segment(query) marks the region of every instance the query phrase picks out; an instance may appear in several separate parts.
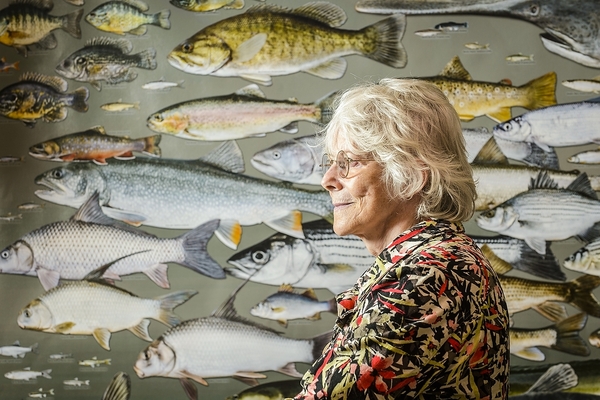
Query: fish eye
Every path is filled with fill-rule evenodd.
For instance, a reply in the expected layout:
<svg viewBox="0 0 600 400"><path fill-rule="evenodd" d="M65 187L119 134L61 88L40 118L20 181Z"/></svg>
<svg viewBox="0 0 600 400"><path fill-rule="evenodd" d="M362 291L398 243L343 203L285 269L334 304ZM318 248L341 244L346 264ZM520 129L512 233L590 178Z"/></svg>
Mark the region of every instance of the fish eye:
<svg viewBox="0 0 600 400"><path fill-rule="evenodd" d="M148 350L144 350L143 354L145 362L146 361L150 360L149 359L149 354Z"/></svg>
<svg viewBox="0 0 600 400"><path fill-rule="evenodd" d="M8 259L10 255L10 254L9 250L6 249L4 250L0 253L0 257L3 259Z"/></svg>
<svg viewBox="0 0 600 400"><path fill-rule="evenodd" d="M26 318L30 318L32 314L30 310L28 309L27 308L24 312Z"/></svg>
<svg viewBox="0 0 600 400"><path fill-rule="evenodd" d="M529 10L530 14L534 16L540 15L539 14L540 10L540 6L537 4L531 4Z"/></svg>
<svg viewBox="0 0 600 400"><path fill-rule="evenodd" d="M163 121L163 117L159 114L156 114L153 116L153 120L158 122L162 122Z"/></svg>
<svg viewBox="0 0 600 400"><path fill-rule="evenodd" d="M188 53L190 53L193 49L193 45L189 43L186 43L182 45L182 48L183 52Z"/></svg>
<svg viewBox="0 0 600 400"><path fill-rule="evenodd" d="M252 253L252 260L258 264L266 264L269 260L268 254L266 252L262 251L256 251Z"/></svg>
<svg viewBox="0 0 600 400"><path fill-rule="evenodd" d="M15 94L10 94L7 100L10 102L16 102L18 100L18 96Z"/></svg>
<svg viewBox="0 0 600 400"><path fill-rule="evenodd" d="M511 124L507 122L507 123L502 124L501 127L502 130L507 131L511 130Z"/></svg>
<svg viewBox="0 0 600 400"><path fill-rule="evenodd" d="M64 176L64 172L61 170L57 169L57 170L52 171L51 176L56 179L60 179Z"/></svg>
<svg viewBox="0 0 600 400"><path fill-rule="evenodd" d="M277 151L275 151L272 153L273 159L277 160L281 158L281 153Z"/></svg>
<svg viewBox="0 0 600 400"><path fill-rule="evenodd" d="M87 63L87 61L85 57L77 57L75 60L75 64L80 66L83 65Z"/></svg>
<svg viewBox="0 0 600 400"><path fill-rule="evenodd" d="M495 216L496 212L496 211L494 208L483 213L482 215L486 217L491 218Z"/></svg>

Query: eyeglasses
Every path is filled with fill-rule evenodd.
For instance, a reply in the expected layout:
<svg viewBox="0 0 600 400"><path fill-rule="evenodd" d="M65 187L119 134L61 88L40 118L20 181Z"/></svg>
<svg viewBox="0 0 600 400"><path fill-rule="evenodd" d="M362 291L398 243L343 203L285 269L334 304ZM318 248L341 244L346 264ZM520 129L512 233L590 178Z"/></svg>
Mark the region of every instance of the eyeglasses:
<svg viewBox="0 0 600 400"><path fill-rule="evenodd" d="M351 163L359 161L374 161L371 159L352 159L341 149L337 154L335 160L331 159L328 154L324 154L320 165L323 171L327 170L332 166L334 162L337 164L339 174L342 178L346 178L349 174Z"/></svg>

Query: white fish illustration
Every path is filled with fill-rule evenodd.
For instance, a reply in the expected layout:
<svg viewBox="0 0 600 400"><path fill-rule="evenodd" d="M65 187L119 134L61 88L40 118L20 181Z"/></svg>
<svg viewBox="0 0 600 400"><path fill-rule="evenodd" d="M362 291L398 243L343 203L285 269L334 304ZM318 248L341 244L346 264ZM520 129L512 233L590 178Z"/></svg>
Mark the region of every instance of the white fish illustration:
<svg viewBox="0 0 600 400"><path fill-rule="evenodd" d="M69 386L74 386L79 387L83 385L89 386L90 382L90 380L79 380L76 376L74 379L70 380L65 380L64 379L63 384Z"/></svg>
<svg viewBox="0 0 600 400"><path fill-rule="evenodd" d="M4 374L5 377L12 380L23 380L28 381L34 379L38 377L43 377L47 379L52 379L50 375L53 369L48 369L41 371L33 371L30 367L26 367L21 370L10 371Z"/></svg>
<svg viewBox="0 0 600 400"><path fill-rule="evenodd" d="M26 354L31 352L36 354L39 352L38 347L38 343L33 344L33 345L28 347L20 345L20 341L18 340L9 346L4 346L0 347L0 355L13 357L14 358L24 358Z"/></svg>
<svg viewBox="0 0 600 400"><path fill-rule="evenodd" d="M101 365L111 365L111 363L112 359L99 359L95 356L91 358L93 359L89 359L79 360L78 365L84 366L88 366L92 368L95 368L100 366Z"/></svg>

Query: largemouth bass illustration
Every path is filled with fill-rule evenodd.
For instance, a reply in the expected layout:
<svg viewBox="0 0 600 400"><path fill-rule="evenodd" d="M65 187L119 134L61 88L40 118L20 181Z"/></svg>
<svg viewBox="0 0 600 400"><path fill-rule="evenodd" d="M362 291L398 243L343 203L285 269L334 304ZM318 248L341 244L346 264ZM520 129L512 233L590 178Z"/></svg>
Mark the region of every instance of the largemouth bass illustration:
<svg viewBox="0 0 600 400"><path fill-rule="evenodd" d="M287 75L301 71L326 79L338 79L344 75L348 63L343 57L349 55L362 55L395 68L401 68L406 65L407 57L401 42L405 29L405 17L401 15L393 16L357 31L338 29L346 20L346 15L341 7L327 2L312 2L292 10L269 4L261 4L250 7L245 13L224 19L203 29L173 49L168 56L168 62L176 68L189 73L227 77L237 76L259 84L271 85L271 76Z"/></svg>
<svg viewBox="0 0 600 400"><path fill-rule="evenodd" d="M143 340L152 341L148 329L150 323L149 318L157 320L168 326L177 325L181 320L174 314L173 309L185 302L198 293L194 291L179 291L153 299L145 299L102 281L101 276L112 264L112 262L86 275L84 280L64 283L48 291L28 304L19 314L17 321L20 328L45 332L73 335L93 335L97 342L106 350L110 350L109 342L112 333L127 329Z"/></svg>
<svg viewBox="0 0 600 400"><path fill-rule="evenodd" d="M571 1L553 0L546 0L542 2L533 0L490 0L480 1L472 0L450 1L428 0L359 0L355 7L357 11L378 14L400 13L406 15L459 14L465 13L508 17L525 20L536 25L546 32L539 35L545 48L551 52L585 66L600 69L600 11L595 0L575 0Z"/></svg>
<svg viewBox="0 0 600 400"><path fill-rule="evenodd" d="M218 221L210 221L174 239L162 239L126 224L115 221L103 214L98 202L98 194L94 193L70 220L47 224L27 234L0 252L0 272L4 273L37 276L45 290L55 287L61 279L81 279L94 270L114 260L119 259L107 272L105 277L109 279L119 279L123 275L142 272L160 287L169 288L166 262L174 262L213 278L224 278L225 274L219 264L209 256L206 249L207 243L218 225Z"/></svg>
<svg viewBox="0 0 600 400"><path fill-rule="evenodd" d="M190 161L142 158L126 161L115 160L107 165L100 166L89 163L72 163L47 172L36 178L36 183L43 185L47 189L36 191L37 196L51 202L78 207L95 192L99 191L101 208L111 218L158 227L178 229L191 229L214 219L221 219L219 227L215 233L225 244L235 249L241 238L241 226L264 223L276 230L298 237L303 237L301 223L303 211L322 216L330 215L333 207L328 193L324 191L311 191L293 187L283 183L264 180L240 174L244 167L241 151L235 142L225 142L207 155L197 160Z"/></svg>

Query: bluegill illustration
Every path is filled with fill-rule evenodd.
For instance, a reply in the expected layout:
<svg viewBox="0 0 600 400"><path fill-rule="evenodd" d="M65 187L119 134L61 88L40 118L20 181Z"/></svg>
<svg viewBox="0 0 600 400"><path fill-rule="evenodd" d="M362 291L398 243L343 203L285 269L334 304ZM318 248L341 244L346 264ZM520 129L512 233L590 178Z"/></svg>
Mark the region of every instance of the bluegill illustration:
<svg viewBox="0 0 600 400"><path fill-rule="evenodd" d="M529 0L486 0L482 1L472 0L450 1L394 0L359 0L355 7L357 11L362 12L380 14L399 13L407 15L460 14L465 13L509 17L523 20L533 23L545 31L540 36L542 43L547 50L558 55L585 66L595 68L600 68L600 48L598 44L600 37L600 11L595 0L576 0L572 1L552 0L546 0L542 2L533 2Z"/></svg>
<svg viewBox="0 0 600 400"><path fill-rule="evenodd" d="M564 86L577 91L595 93L600 93L600 75L590 79L580 79L564 80L560 83Z"/></svg>
<svg viewBox="0 0 600 400"><path fill-rule="evenodd" d="M38 343L35 343L29 347L25 346L21 346L20 341L18 340L11 345L7 346L0 346L0 355L5 356L16 358L24 358L27 353L31 353L38 354L39 352L38 347Z"/></svg>
<svg viewBox="0 0 600 400"><path fill-rule="evenodd" d="M140 0L111 0L100 5L95 8L85 17L86 21L98 29L104 31L122 35L126 33L137 35L144 35L147 30L147 25L155 25L165 29L170 29L171 25L169 18L170 16L170 10L166 9L154 14L146 14L149 8L147 4Z"/></svg>
<svg viewBox="0 0 600 400"><path fill-rule="evenodd" d="M588 356L590 351L585 342L579 335L580 331L584 328L587 321L587 315L584 313L579 313L549 326L533 329L527 329L511 327L509 332L510 336L510 352L514 355L532 361L541 361L545 360L545 354L537 347L545 347L566 353L581 356Z"/></svg>
<svg viewBox="0 0 600 400"><path fill-rule="evenodd" d="M197 293L196 291L178 291L152 299L145 299L105 282L101 278L105 271L110 268L114 261L91 272L80 281L66 282L49 290L33 300L20 311L17 322L20 328L44 332L71 335L93 335L97 342L106 350L110 350L109 342L112 333L127 329L143 340L152 341L148 331L151 318L171 327L181 321L173 312L174 308L184 303Z"/></svg>
<svg viewBox="0 0 600 400"><path fill-rule="evenodd" d="M73 207L78 207L97 190L100 195L100 202L106 215L113 218L145 225L177 229L190 229L214 219L221 219L219 227L215 233L222 242L235 249L241 238L241 226L264 223L276 230L298 237L303 237L301 224L303 211L322 216L330 216L333 208L328 193L322 190L313 191L292 187L288 184L264 180L240 174L244 167L241 149L233 142L224 142L212 152L197 160L179 160L138 158L128 161L115 160L104 167L89 163L72 163L47 172L36 178L36 183L45 186L45 190L36 191L37 196L48 201Z"/></svg>
<svg viewBox="0 0 600 400"><path fill-rule="evenodd" d="M539 253L544 254L546 250L546 241L559 241L575 236L587 241L592 240L600 235L600 228L597 224L600 220L600 203L595 192L591 187L586 173L581 174L566 189L558 189L556 184L544 171L536 179L532 179L531 184L528 190L481 214L475 219L480 228L525 240L527 244Z"/></svg>
<svg viewBox="0 0 600 400"><path fill-rule="evenodd" d="M182 102L165 108L150 115L147 120L147 126L153 131L172 135L186 139L214 141L231 140L249 137L263 136L268 132L281 131L295 134L298 130L298 121L308 121L314 123L325 124L330 121L331 113L330 107L336 92L330 94L312 104L300 104L295 99L285 100L267 100L264 94L256 84L251 84L230 95L210 97Z"/></svg>
<svg viewBox="0 0 600 400"><path fill-rule="evenodd" d="M322 161L323 152L315 134L298 138L281 141L266 149L260 151L254 154L250 161L253 167L265 174L274 178L295 183L303 184L320 185L324 173L323 169L320 165Z"/></svg>
<svg viewBox="0 0 600 400"><path fill-rule="evenodd" d="M113 378L107 387L104 392L101 400L127 400L130 398L131 388L131 382L130 378L128 374L124 372L118 372Z"/></svg>
<svg viewBox="0 0 600 400"><path fill-rule="evenodd" d="M505 121L511 118L511 107L523 107L530 110L556 105L555 89L556 85L556 72L550 72L521 86L514 86L503 82L495 83L472 80L470 73L465 69L458 56L455 56L437 76L417 78L434 84L444 93L463 121L469 121L479 116L485 115L497 122Z"/></svg>
<svg viewBox="0 0 600 400"><path fill-rule="evenodd" d="M305 239L300 239L286 235L278 234L273 235L259 243L237 253L226 260L231 266L225 266L226 272L239 279L248 279L254 282L279 286L286 283L298 288L325 288L336 294L351 287L362 273L373 264L374 259L359 238L353 235L341 237L334 233L331 223L324 220L316 220L302 224Z"/></svg>
<svg viewBox="0 0 600 400"><path fill-rule="evenodd" d="M152 47L139 53L131 54L133 44L127 39L113 39L105 37L99 37L88 40L83 48L76 51L63 60L56 68L57 73L67 78L89 83L98 90L101 90L101 81L110 84L133 81L138 75L134 68L140 68L153 70L157 68L156 52Z"/></svg>
<svg viewBox="0 0 600 400"><path fill-rule="evenodd" d="M2 57L1 59L0 57L0 72L7 72L11 70L11 69L16 70L14 71L19 70L19 65L20 61L16 61L11 63L6 61L6 57Z"/></svg>
<svg viewBox="0 0 600 400"><path fill-rule="evenodd" d="M5 377L12 380L23 380L28 381L33 379L37 379L37 377L43 377L47 379L52 379L51 375L52 369L48 369L41 371L37 371L33 370L32 371L30 367L26 367L21 370L10 371L4 374Z"/></svg>
<svg viewBox="0 0 600 400"><path fill-rule="evenodd" d="M512 119L507 119L493 127L493 134L502 139L516 141L522 141L534 143L545 150L551 147L557 147L574 146L592 143L600 144L600 103L592 101L583 101L574 103L560 104L538 110L532 110Z"/></svg>
<svg viewBox="0 0 600 400"><path fill-rule="evenodd" d="M83 14L83 8L62 16L54 16L49 13L53 7L53 0L20 0L12 1L10 5L0 10L0 20L8 22L6 29L0 36L0 43L13 47L20 53L27 57L28 48L34 45L43 49L54 49L57 45L57 41L52 31L60 28L77 39L81 38L80 20Z"/></svg>
<svg viewBox="0 0 600 400"><path fill-rule="evenodd" d="M407 57L401 42L405 29L405 17L401 15L393 16L357 31L338 29L346 20L346 14L339 6L325 2L312 2L292 10L274 5L264 4L254 5L242 14L227 18L206 27L173 49L168 56L168 62L176 68L189 73L227 77L238 76L259 84L271 85L271 76L286 75L301 71L326 79L338 79L344 75L348 63L343 57L349 55L362 55L395 68L401 68L406 65Z"/></svg>
<svg viewBox="0 0 600 400"><path fill-rule="evenodd" d="M25 235L0 252L0 272L4 273L37 276L45 289L54 288L61 279L81 279L97 268L119 258L106 273L106 279L120 279L120 276L140 272L145 274L158 285L168 289L167 262L174 262L213 278L224 278L224 272L217 262L209 256L206 249L207 243L218 225L218 221L210 221L173 239L162 239L123 223L112 220L103 214L98 203L98 193L94 193L70 220L51 223L43 226Z"/></svg>
<svg viewBox="0 0 600 400"><path fill-rule="evenodd" d="M583 394L596 395L600 395L600 382L597 380L600 373L600 365L597 359L588 359L581 360L573 360L569 362L570 368L574 373L576 386L572 386L568 389L564 388L558 393L566 397L556 398L556 400L569 399L575 400L577 398L571 398L566 396ZM514 399L516 395L524 394L533 385L537 382L542 375L549 369L553 367L566 365L561 363L536 365L532 364L526 365L511 365L510 372L510 399ZM558 373L558 377L567 379L569 375L568 371ZM591 395L588 399L594 399Z"/></svg>
<svg viewBox="0 0 600 400"><path fill-rule="evenodd" d="M315 320L320 319L320 314L323 312L337 313L337 304L334 299L320 302L312 289L308 289L301 293L296 293L291 285L282 285L276 294L271 295L250 309L250 314L257 317L278 321L282 326L287 327L288 320L299 319L304 319Z"/></svg>
<svg viewBox="0 0 600 400"><path fill-rule="evenodd" d="M257 399L270 400L279 400L287 398L291 398L298 394L301 390L300 382L299 378L294 380L287 380L268 382L246 389L232 396L227 397L226 400L253 400Z"/></svg>
<svg viewBox="0 0 600 400"><path fill-rule="evenodd" d="M34 127L37 121L41 119L47 122L59 122L67 118L67 106L79 112L85 112L89 109L87 102L89 95L89 90L82 86L71 93L67 92L68 84L64 79L54 76L47 76L31 72L27 72L20 78L19 82L7 86L0 91L0 114L8 118L19 120L29 127Z"/></svg>
<svg viewBox="0 0 600 400"><path fill-rule="evenodd" d="M160 135L136 139L108 135L102 126L97 126L84 131L66 135L31 146L28 153L33 157L41 160L58 161L79 161L90 160L99 165L106 165L106 159L113 158L126 160L135 158L133 151L140 152L152 156L158 157L162 154L159 145L161 139Z"/></svg>
<svg viewBox="0 0 600 400"><path fill-rule="evenodd" d="M249 321L239 316L233 305L236 291L222 306L209 316L187 320L169 329L140 353L134 366L135 373L141 378L156 376L178 378L190 398L196 398L197 389L191 380L207 386L206 378L223 377L233 377L251 385L259 384L257 379L267 378L262 372L272 370L297 378L303 376L296 370L295 362L311 363L319 356L325 345L331 338L331 332L326 332L309 339L294 339L285 337L271 329Z"/></svg>
<svg viewBox="0 0 600 400"><path fill-rule="evenodd" d="M245 4L245 0L169 0L170 4L182 9L189 11L196 12L205 12L214 11L220 9L242 9Z"/></svg>

